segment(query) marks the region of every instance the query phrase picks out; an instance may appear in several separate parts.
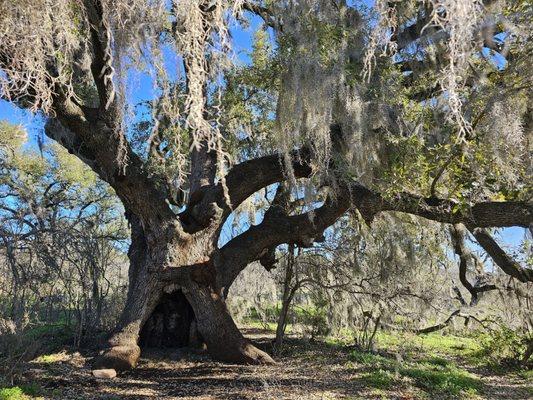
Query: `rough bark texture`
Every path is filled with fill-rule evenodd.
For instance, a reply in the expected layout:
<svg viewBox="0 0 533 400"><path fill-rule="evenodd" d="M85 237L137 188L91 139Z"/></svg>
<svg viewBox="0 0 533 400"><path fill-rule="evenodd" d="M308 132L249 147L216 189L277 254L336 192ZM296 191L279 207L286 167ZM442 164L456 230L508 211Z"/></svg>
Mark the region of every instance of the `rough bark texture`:
<svg viewBox="0 0 533 400"><path fill-rule="evenodd" d="M220 360L233 363L256 364L271 364L275 362L269 355L253 346L249 341L245 339L237 327L228 311L221 294L210 287L203 286L194 283L184 292L187 298L193 307L197 319L198 329L205 341L210 354Z"/></svg>

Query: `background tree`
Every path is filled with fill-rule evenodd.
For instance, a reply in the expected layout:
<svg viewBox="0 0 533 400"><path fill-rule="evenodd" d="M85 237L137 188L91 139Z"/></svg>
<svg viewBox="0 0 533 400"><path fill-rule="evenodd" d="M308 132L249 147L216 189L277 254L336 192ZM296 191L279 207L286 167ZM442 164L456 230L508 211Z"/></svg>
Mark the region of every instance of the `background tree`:
<svg viewBox="0 0 533 400"><path fill-rule="evenodd" d="M120 273L125 274L123 253L120 249L126 239L126 228L119 205L107 187L97 180L93 172L56 144L43 148L41 154L23 147L27 132L19 127L0 122L0 150L2 157L0 168L0 239L2 243L2 257L5 261L2 266L2 314L14 321L17 329L21 331L30 320L34 323L62 323L77 330L76 341L89 332L104 328L115 321L105 321L104 316L109 314L110 302L106 301L108 296L117 294L125 283L124 279L120 279Z"/></svg>

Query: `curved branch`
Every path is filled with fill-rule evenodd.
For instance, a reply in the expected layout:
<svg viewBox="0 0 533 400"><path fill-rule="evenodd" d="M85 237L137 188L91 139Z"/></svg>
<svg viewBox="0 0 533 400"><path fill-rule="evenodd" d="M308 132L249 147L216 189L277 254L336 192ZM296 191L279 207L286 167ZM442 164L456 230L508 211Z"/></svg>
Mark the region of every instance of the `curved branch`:
<svg viewBox="0 0 533 400"><path fill-rule="evenodd" d="M218 265L222 266L218 275L220 286L224 287L231 284L240 271L249 263L262 257L274 247L284 243L296 243L303 247L308 247L318 240L325 229L334 223L351 205L355 205L369 224L377 213L388 211L395 211L408 213L436 221L455 224L463 222L471 226L527 226L533 219L533 207L527 203L511 202L484 202L473 205L467 212L455 211L456 205L453 201L431 198L424 198L404 193L400 194L393 200L388 200L379 194L355 182L349 187L341 186L335 200L328 198L323 206L313 212L294 216L288 216L281 213L266 213L262 223L252 227L247 231L233 239L220 249ZM282 173L273 171L269 174L257 173L254 181L254 174L246 176L253 182L263 184L271 178L283 179ZM246 192L241 188L239 195L244 196ZM479 292L491 289L483 287ZM246 165L255 165L253 160ZM268 157L261 160L266 161Z"/></svg>
<svg viewBox="0 0 533 400"><path fill-rule="evenodd" d="M473 256L469 249L466 247L464 239L465 235L465 227L461 224L454 224L450 230L453 242L455 253L460 257L459 270L459 279L462 284L469 292L471 295L470 307L474 305L478 302L478 294L488 291L497 289L497 286L493 285L473 286L469 281L466 274L467 274L468 260L473 258ZM458 291L458 298L463 304L464 300Z"/></svg>
<svg viewBox="0 0 533 400"><path fill-rule="evenodd" d="M260 258L274 247L284 243L294 243L300 247L310 247L315 242L323 240L323 232L348 210L351 205L349 189L341 188L335 199L329 197L322 206L313 211L293 216L278 212L266 213L264 219L259 225L253 226L245 232L235 237L220 249L217 255L217 266L219 270L217 276L219 287L229 286L241 271L250 263Z"/></svg>
<svg viewBox="0 0 533 400"><path fill-rule="evenodd" d="M525 268L523 267L505 252L493 238L487 230L476 228L470 230L479 244L498 266L507 274L517 279L522 282L533 282L533 269Z"/></svg>
<svg viewBox="0 0 533 400"><path fill-rule="evenodd" d="M263 19L264 23L268 26L274 29L279 29L279 23L275 19L272 12L268 8L258 4L252 1L245 1L242 5L243 9L256 15Z"/></svg>
<svg viewBox="0 0 533 400"><path fill-rule="evenodd" d="M166 195L148 175L144 168L142 160L134 153L126 139L117 137L123 135L122 131L117 132L104 121L99 118L98 109L82 108L68 100L55 104L56 118L50 118L45 125L45 131L48 136L55 140L90 167L105 181L110 184L127 209L140 217L145 225L156 227L164 221L169 221L174 218L174 214L166 202ZM123 153L126 161L120 158Z"/></svg>
<svg viewBox="0 0 533 400"><path fill-rule="evenodd" d="M284 181L287 177L283 165L283 156L279 154L274 154L245 161L232 167L225 178L226 189L221 182L214 186L205 186L201 188L190 199L188 209L180 214L180 218L187 226L187 231L191 233L199 231L210 224L213 218L217 218L220 227L235 208L256 192L274 183ZM293 161L292 168L296 178L310 177L312 170L308 163L309 155L307 150L293 151L291 157ZM221 211L218 215L213 210L213 204ZM227 204L225 190L226 190L231 204Z"/></svg>
<svg viewBox="0 0 533 400"><path fill-rule="evenodd" d="M461 309L458 309L451 313L451 314L446 320L441 323L431 326L425 328L419 329L414 332L417 334L425 334L435 332L442 329L446 328L450 323L454 317L460 317L465 319L465 324L471 319L479 323L482 327L486 329L487 327L485 323L488 322L494 322L486 319L482 320L472 315L461 313Z"/></svg>

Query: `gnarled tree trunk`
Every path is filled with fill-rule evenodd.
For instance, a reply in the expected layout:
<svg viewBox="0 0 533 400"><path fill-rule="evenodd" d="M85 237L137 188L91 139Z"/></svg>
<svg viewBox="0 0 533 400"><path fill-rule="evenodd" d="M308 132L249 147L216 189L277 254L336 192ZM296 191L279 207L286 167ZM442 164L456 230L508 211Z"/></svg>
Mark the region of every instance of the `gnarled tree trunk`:
<svg viewBox="0 0 533 400"><path fill-rule="evenodd" d="M213 251L203 235L187 244L173 238L164 237L150 238L144 231L138 219L132 215L128 215L132 230L132 241L129 253L130 260L129 287L126 303L119 325L108 342L108 347L95 362L95 367L103 367L123 370L135 367L141 353L141 346L174 347L196 346L200 343L205 343L208 351L214 358L225 362L256 364L274 362L270 356L252 345L241 333L234 322L226 306L222 293L222 288L217 287L217 269L213 267L212 255ZM169 265L169 260L173 260L173 265Z"/></svg>

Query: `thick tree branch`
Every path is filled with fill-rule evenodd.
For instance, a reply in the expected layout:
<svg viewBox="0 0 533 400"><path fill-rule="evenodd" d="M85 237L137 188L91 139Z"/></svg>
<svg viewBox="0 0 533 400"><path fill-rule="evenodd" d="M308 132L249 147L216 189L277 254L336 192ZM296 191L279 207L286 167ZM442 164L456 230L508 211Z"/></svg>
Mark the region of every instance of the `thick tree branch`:
<svg viewBox="0 0 533 400"><path fill-rule="evenodd" d="M108 110L111 106L115 98L115 91L113 82L114 70L112 63L111 34L111 30L104 18L104 11L102 2L99 0L84 0L83 2L88 18L92 50L91 72L96 85L99 97L101 110Z"/></svg>
<svg viewBox="0 0 533 400"><path fill-rule="evenodd" d="M274 29L279 29L279 23L275 19L271 11L267 8L258 4L253 1L245 1L242 5L243 9L256 15L263 19L264 23L268 26Z"/></svg>
<svg viewBox="0 0 533 400"><path fill-rule="evenodd" d="M180 217L190 232L195 232L200 230L211 223L214 218L218 218L221 226L231 212L250 196L261 189L277 182L284 181L287 176L284 170L282 155L274 154L243 162L234 166L225 177L225 184L231 205L227 203L223 185L220 183L213 187L203 187L191 197L188 209L182 213ZM295 177L301 178L310 176L312 170L307 161L309 156L305 149L291 154L293 162L292 167Z"/></svg>
<svg viewBox="0 0 533 400"><path fill-rule="evenodd" d="M391 200L386 199L378 193L370 190L359 184L354 183L348 188L343 185L335 200L329 198L324 205L314 212L295 216L289 216L278 213L271 215L266 214L264 221L228 242L220 251L221 259L217 262L224 267L218 273L221 286L229 285L247 264L260 258L269 252L273 247L283 243L297 243L303 247L309 246L353 204L357 207L369 224L377 213L388 211L405 212L435 221L455 224L462 222L477 226L527 226L532 220L533 213L532 206L526 203L504 202L485 202L474 205L467 211L455 211L456 204L447 200L420 197L404 193Z"/></svg>
<svg viewBox="0 0 533 400"><path fill-rule="evenodd" d="M164 221L171 221L174 215L165 201L166 194L158 189L156 184L146 173L142 160L133 152L128 142L117 137L115 130L99 118L99 113L97 109L82 108L67 99L55 104L56 118L51 118L46 122L45 131L48 136L61 144L71 153L77 156L88 165L105 181L113 187L126 208L140 217L146 226L156 227ZM117 134L122 136L122 131Z"/></svg>
<svg viewBox="0 0 533 400"><path fill-rule="evenodd" d="M517 279L522 282L533 282L533 269L524 268L504 251L493 238L487 230L478 228L475 228L470 230L482 248L486 251L495 263L497 265L507 274Z"/></svg>
<svg viewBox="0 0 533 400"><path fill-rule="evenodd" d="M369 189L355 181L349 187L353 203L359 210L367 222L371 222L375 215L384 211L394 211L403 212L423 217L435 221L454 224L461 222L470 227L502 227L519 226L528 227L533 221L533 205L526 202L479 202L466 209L453 201L432 197L427 198L407 193L400 193L393 197L387 199L379 193ZM280 155L272 155L252 160L236 165L226 177L226 182L233 209L247 198L260 189L269 185L286 179ZM299 153L292 153L294 175L298 178L310 176L312 170L308 162L309 154L303 150ZM222 187L217 187L214 194L220 206L224 206ZM225 213L231 212L230 208L226 206Z"/></svg>
<svg viewBox="0 0 533 400"><path fill-rule="evenodd" d="M349 191L345 187L340 189L335 198L329 197L322 206L313 211L293 216L278 212L266 213L263 222L253 227L229 241L219 252L217 261L219 286L224 287L230 285L240 272L251 262L261 258L274 247L284 243L293 243L301 247L311 247L314 242L323 240L323 232L348 210L351 204Z"/></svg>
<svg viewBox="0 0 533 400"><path fill-rule="evenodd" d="M533 222L533 205L526 202L482 202L474 204L465 210L458 204L450 200L435 198L427 198L407 193L400 193L392 198L385 198L380 193L371 190L355 182L351 187L353 201L367 222L371 222L376 214L386 211L394 211L412 214L434 221L453 224L461 223L474 228L522 226L526 227Z"/></svg>

